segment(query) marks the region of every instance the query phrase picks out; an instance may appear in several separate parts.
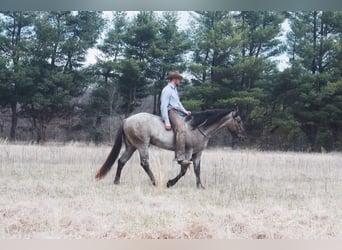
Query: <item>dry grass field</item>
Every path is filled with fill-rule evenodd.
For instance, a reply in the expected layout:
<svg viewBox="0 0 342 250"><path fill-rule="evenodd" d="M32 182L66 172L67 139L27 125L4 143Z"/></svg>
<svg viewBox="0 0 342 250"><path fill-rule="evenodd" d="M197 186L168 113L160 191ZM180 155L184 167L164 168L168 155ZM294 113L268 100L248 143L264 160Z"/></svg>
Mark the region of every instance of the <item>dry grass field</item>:
<svg viewBox="0 0 342 250"><path fill-rule="evenodd" d="M15 145L2 142L0 148L0 238L96 238L154 239L158 238L205 239L262 239L266 238L309 239L342 238L342 155L338 153L322 154L309 154L248 151L236 151L220 149L205 151L202 160L202 181L207 190L197 190L195 186L195 177L192 169L171 189L164 188L167 180L178 173L179 167L173 160L173 153L151 148L151 166L158 182L157 187L153 187L141 166L136 152L123 171L120 187L111 183L116 170L116 165L102 181L95 182L94 175L109 153L111 147L79 144L57 145Z"/></svg>

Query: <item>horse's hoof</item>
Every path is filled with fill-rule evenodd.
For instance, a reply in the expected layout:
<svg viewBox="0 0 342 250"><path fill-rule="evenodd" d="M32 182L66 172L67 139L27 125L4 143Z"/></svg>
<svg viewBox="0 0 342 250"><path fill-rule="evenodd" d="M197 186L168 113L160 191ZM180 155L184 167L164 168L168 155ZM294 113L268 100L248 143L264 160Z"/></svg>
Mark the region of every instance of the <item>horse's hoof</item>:
<svg viewBox="0 0 342 250"><path fill-rule="evenodd" d="M169 188L173 186L174 185L170 182L172 181L168 181L166 186L168 187L166 188Z"/></svg>
<svg viewBox="0 0 342 250"><path fill-rule="evenodd" d="M120 181L115 180L114 183L114 185L119 185L120 183Z"/></svg>
<svg viewBox="0 0 342 250"><path fill-rule="evenodd" d="M205 190L205 188L202 184L198 184L200 185L197 185L197 188L201 190Z"/></svg>

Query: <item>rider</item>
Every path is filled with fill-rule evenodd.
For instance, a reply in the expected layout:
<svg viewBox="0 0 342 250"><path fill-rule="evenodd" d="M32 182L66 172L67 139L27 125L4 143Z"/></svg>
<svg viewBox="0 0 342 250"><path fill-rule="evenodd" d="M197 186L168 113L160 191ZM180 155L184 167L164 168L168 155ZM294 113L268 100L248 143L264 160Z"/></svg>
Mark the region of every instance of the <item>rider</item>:
<svg viewBox="0 0 342 250"><path fill-rule="evenodd" d="M180 85L181 81L184 77L177 71L170 71L168 74L167 79L169 82L162 91L161 96L161 113L163 120L165 124L165 129L169 130L172 128L175 134L176 144L176 150L175 150L177 162L183 166L191 165L191 161L185 159L185 139L186 141L185 132L185 126L184 117L191 114L191 112L186 110L181 103L177 89Z"/></svg>

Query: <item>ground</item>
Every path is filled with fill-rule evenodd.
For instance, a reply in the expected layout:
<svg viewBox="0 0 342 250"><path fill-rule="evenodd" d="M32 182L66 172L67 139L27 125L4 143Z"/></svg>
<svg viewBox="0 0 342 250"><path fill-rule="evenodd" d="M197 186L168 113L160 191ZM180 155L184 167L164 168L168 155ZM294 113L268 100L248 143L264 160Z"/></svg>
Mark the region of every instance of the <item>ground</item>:
<svg viewBox="0 0 342 250"><path fill-rule="evenodd" d="M110 146L99 146L74 143L66 145L40 145L10 144L2 141L0 148L0 238L57 238L81 238L165 239L262 239L266 238L311 239L342 238L342 178L341 153L317 154L282 152L262 152L250 150L209 149L204 152L202 159L202 181L207 190L197 190L195 182L195 176L192 169L174 187L166 189L166 181L178 173L179 167L173 159L173 153L153 148L150 153L151 167L158 182L156 187L152 186L148 177L140 166L138 155L134 155L122 172L121 185L113 185L116 165L103 180L97 182L94 178L96 172L106 158L110 150Z"/></svg>

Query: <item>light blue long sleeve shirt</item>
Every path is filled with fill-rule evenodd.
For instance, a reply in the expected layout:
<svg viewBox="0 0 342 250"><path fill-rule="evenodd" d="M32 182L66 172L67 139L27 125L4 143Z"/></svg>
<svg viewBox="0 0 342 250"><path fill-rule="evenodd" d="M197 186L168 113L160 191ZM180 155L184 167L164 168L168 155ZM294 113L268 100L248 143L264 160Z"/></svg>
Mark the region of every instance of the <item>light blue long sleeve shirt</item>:
<svg viewBox="0 0 342 250"><path fill-rule="evenodd" d="M163 88L161 95L161 106L160 106L162 118L165 124L169 124L170 122L168 114L168 110L175 109L185 113L187 112L180 101L179 95L177 89L175 85L171 83L168 84L168 85Z"/></svg>

